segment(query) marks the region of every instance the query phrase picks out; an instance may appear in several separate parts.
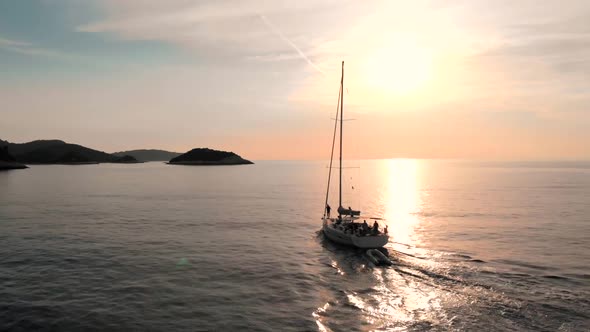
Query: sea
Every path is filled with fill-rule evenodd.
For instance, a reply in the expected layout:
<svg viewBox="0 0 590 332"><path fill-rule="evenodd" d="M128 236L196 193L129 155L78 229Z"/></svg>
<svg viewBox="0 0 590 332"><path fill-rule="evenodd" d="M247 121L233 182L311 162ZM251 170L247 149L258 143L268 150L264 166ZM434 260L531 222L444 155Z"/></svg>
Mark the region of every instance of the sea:
<svg viewBox="0 0 590 332"><path fill-rule="evenodd" d="M372 265L362 250L335 245L321 235L321 221L327 192L333 214L338 204L339 173L324 161L259 161L250 166L183 166L160 163L77 165L33 165L29 169L0 172L0 331L590 331L590 162L481 162L458 160L395 159L346 161L342 176L342 205L363 211L362 219L388 226L391 237L386 249L394 264L386 268ZM332 169L330 191L326 182Z"/></svg>

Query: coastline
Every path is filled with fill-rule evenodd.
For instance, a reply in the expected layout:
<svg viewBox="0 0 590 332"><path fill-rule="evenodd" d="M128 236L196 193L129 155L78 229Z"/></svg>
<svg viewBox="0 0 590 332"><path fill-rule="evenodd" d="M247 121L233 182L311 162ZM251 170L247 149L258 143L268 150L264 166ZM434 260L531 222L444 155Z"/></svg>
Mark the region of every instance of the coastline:
<svg viewBox="0 0 590 332"><path fill-rule="evenodd" d="M0 170L4 170L21 169L26 169L29 167L25 165L17 162L14 162L0 161Z"/></svg>

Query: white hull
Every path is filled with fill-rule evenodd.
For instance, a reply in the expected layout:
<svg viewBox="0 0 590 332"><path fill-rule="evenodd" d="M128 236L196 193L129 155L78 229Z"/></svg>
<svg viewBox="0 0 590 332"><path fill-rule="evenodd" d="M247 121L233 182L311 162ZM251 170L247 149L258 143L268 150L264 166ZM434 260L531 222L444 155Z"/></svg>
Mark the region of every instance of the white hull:
<svg viewBox="0 0 590 332"><path fill-rule="evenodd" d="M344 227L335 224L334 219L324 218L323 221L323 231L326 237L332 241L340 244L365 249L381 248L388 243L389 237L387 234L372 235L362 236L345 232Z"/></svg>

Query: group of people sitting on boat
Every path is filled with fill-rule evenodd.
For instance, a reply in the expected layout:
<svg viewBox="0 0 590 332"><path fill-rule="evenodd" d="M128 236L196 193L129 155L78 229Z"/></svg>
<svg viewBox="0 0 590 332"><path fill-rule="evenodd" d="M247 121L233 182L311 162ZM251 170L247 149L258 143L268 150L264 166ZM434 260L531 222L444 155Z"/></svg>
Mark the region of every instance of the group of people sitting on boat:
<svg viewBox="0 0 590 332"><path fill-rule="evenodd" d="M372 227L368 225L366 220L363 220L363 224L359 223L352 222L342 223L342 215L338 214L338 218L336 218L336 225L341 225L344 227L344 231L347 233L355 234L359 236L376 235L382 234L379 230L379 223L375 220ZM331 209L329 205L326 204L326 213L329 219ZM383 229L383 234L388 234L387 226L386 225ZM351 213L350 219L354 218ZM352 211L351 207L347 208Z"/></svg>
<svg viewBox="0 0 590 332"><path fill-rule="evenodd" d="M361 223L349 222L343 223L342 215L339 214L336 220L335 224L343 227L345 232L358 235L357 236L379 235L381 233L379 229L379 225L377 221L374 221L373 225L370 227L365 219L361 225ZM325 205L328 218L330 216L331 208L329 205ZM386 225L383 230L383 234L388 234L388 228ZM351 212L352 210L350 207L349 209ZM351 213L351 220L353 217Z"/></svg>
<svg viewBox="0 0 590 332"><path fill-rule="evenodd" d="M382 233L379 229L379 225L377 221L374 221L373 225L370 227L366 220L362 223L363 224L359 223L351 222L343 223L340 215L336 220L336 225L342 225L346 233L356 234L358 236L363 236L378 235ZM385 226L382 234L387 234L389 229Z"/></svg>

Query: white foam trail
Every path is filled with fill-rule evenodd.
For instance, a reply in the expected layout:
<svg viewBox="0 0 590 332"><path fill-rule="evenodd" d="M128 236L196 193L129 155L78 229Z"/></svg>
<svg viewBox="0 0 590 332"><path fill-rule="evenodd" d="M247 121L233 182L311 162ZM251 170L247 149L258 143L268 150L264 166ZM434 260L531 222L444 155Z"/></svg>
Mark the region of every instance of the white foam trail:
<svg viewBox="0 0 590 332"><path fill-rule="evenodd" d="M285 42L291 46L309 65L322 74L326 74L317 66L299 49L295 43L294 43L284 35L282 33L266 16L259 14L260 18L271 31Z"/></svg>

